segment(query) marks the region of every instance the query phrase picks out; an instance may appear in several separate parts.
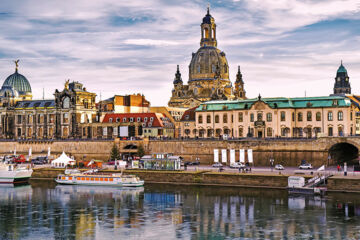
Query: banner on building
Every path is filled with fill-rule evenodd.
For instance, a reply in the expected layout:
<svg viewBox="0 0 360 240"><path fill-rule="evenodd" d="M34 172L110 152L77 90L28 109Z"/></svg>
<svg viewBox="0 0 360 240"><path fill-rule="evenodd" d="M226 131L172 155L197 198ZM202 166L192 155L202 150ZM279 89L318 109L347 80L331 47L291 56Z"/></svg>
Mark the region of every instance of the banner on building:
<svg viewBox="0 0 360 240"><path fill-rule="evenodd" d="M230 149L230 163L235 163L236 159L235 161L235 149Z"/></svg>
<svg viewBox="0 0 360 240"><path fill-rule="evenodd" d="M122 137L128 137L129 135L128 130L128 126L120 126L119 129L119 136Z"/></svg>
<svg viewBox="0 0 360 240"><path fill-rule="evenodd" d="M249 163L253 163L253 153L252 149L248 149L248 161Z"/></svg>
<svg viewBox="0 0 360 240"><path fill-rule="evenodd" d="M239 153L240 151L240 163L245 163L245 150L244 149L240 149Z"/></svg>
<svg viewBox="0 0 360 240"><path fill-rule="evenodd" d="M222 149L222 162L225 163L227 162L227 149Z"/></svg>
<svg viewBox="0 0 360 240"><path fill-rule="evenodd" d="M218 149L214 149L214 162L219 162L219 150Z"/></svg>

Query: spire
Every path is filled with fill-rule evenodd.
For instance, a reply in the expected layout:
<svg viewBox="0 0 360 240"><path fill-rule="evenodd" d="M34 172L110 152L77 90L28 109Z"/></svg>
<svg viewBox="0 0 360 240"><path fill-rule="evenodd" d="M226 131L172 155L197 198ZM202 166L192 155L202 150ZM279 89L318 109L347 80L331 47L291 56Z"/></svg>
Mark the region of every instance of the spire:
<svg viewBox="0 0 360 240"><path fill-rule="evenodd" d="M240 70L240 66L238 66L238 71L236 77L236 82L239 83L243 83L242 75Z"/></svg>
<svg viewBox="0 0 360 240"><path fill-rule="evenodd" d="M178 83L182 84L183 83L182 80L181 74L179 69L179 65L177 65L177 70L175 74L175 78L174 79L173 84L180 84Z"/></svg>
<svg viewBox="0 0 360 240"><path fill-rule="evenodd" d="M207 10L207 15L210 15L210 3L208 3Z"/></svg>

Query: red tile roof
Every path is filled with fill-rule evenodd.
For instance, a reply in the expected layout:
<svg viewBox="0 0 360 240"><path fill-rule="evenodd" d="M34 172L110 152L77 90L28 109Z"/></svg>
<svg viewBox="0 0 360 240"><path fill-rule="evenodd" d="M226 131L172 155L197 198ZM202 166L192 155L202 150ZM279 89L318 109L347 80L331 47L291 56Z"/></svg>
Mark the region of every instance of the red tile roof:
<svg viewBox="0 0 360 240"><path fill-rule="evenodd" d="M118 118L120 123L124 122L123 119L126 118L126 122L130 122L130 118L133 118L133 122L138 122L138 118L140 118L140 122L142 123L146 123L146 127L159 127L164 127L163 121L159 118L165 117L163 118L167 117L163 114L155 113L113 113L109 114L106 114L102 122L105 123L110 123L110 119L112 119L112 122L118 122L116 121ZM150 118L154 118L152 122L150 120ZM151 122L150 126L149 125L150 121ZM146 117L146 122L145 120Z"/></svg>
<svg viewBox="0 0 360 240"><path fill-rule="evenodd" d="M186 110L182 116L180 121L195 121L195 111L197 107L193 107L195 108L191 108L187 110ZM186 117L187 116L189 117Z"/></svg>

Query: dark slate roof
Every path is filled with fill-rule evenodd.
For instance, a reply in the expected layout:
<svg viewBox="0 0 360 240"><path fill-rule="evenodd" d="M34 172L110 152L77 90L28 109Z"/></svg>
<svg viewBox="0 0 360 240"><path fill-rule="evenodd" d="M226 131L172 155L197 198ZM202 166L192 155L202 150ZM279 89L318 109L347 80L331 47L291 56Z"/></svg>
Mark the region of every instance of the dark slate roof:
<svg viewBox="0 0 360 240"><path fill-rule="evenodd" d="M54 108L55 106L55 100L32 100L30 101L18 101L15 106L16 109L20 109L25 108L25 109L30 108Z"/></svg>

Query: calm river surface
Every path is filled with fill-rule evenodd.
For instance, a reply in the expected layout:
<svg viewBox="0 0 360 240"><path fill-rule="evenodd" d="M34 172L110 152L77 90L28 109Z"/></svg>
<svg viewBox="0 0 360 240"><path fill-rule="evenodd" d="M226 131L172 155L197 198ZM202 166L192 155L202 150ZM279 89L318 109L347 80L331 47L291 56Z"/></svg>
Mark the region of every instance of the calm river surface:
<svg viewBox="0 0 360 240"><path fill-rule="evenodd" d="M287 191L250 189L222 187L202 187L147 184L144 188L126 189L80 186L61 186L49 181L38 181L26 186L13 187L7 186L0 186L0 239L127 239L288 239L360 239L360 194L330 194L325 198L320 198L309 196L288 196Z"/></svg>

